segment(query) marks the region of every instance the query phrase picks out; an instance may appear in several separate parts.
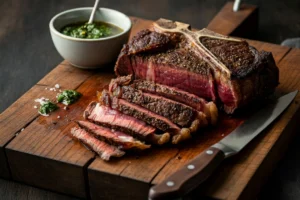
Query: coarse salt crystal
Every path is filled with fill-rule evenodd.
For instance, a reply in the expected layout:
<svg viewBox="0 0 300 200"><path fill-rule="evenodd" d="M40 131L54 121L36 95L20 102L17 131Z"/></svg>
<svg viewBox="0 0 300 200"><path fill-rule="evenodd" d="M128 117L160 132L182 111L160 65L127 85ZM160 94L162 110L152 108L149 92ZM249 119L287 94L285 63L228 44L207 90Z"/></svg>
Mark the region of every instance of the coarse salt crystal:
<svg viewBox="0 0 300 200"><path fill-rule="evenodd" d="M67 110L68 107L66 106L65 105L63 109L66 110Z"/></svg>
<svg viewBox="0 0 300 200"><path fill-rule="evenodd" d="M24 131L24 127L23 129L22 127L21 132Z"/></svg>
<svg viewBox="0 0 300 200"><path fill-rule="evenodd" d="M61 116L57 116L58 120L60 117Z"/></svg>
<svg viewBox="0 0 300 200"><path fill-rule="evenodd" d="M35 104L34 108L37 109L37 106Z"/></svg>
<svg viewBox="0 0 300 200"><path fill-rule="evenodd" d="M55 88L59 89L60 87L60 85L59 84L55 84Z"/></svg>
<svg viewBox="0 0 300 200"><path fill-rule="evenodd" d="M43 105L45 102L49 100L50 99L47 99L43 97L40 98L36 99L35 98L35 102L37 102L41 104L39 105Z"/></svg>

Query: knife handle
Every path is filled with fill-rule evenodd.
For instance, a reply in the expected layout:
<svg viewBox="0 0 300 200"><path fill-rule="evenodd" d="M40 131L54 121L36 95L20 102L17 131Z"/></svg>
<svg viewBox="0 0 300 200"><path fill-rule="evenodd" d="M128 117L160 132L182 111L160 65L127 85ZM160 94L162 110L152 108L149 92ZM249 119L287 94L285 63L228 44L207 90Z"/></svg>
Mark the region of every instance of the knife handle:
<svg viewBox="0 0 300 200"><path fill-rule="evenodd" d="M222 161L224 160L225 156L224 152L219 149L214 147L210 147L204 151L194 159L179 170L170 176L161 183L152 187L149 192L149 199L152 200L169 199L181 197L185 195L194 189L207 179Z"/></svg>

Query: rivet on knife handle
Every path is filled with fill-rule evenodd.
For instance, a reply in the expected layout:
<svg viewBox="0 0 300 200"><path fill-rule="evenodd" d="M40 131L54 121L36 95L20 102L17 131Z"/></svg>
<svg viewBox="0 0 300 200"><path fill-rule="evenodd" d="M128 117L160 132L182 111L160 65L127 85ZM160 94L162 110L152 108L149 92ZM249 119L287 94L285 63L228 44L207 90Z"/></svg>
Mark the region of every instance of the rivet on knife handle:
<svg viewBox="0 0 300 200"><path fill-rule="evenodd" d="M152 187L149 192L149 199L153 200L168 199L176 198L181 197L188 193L199 185L208 178L211 174L224 159L225 155L221 150L214 147L210 147L182 168L163 181L163 182L157 185Z"/></svg>

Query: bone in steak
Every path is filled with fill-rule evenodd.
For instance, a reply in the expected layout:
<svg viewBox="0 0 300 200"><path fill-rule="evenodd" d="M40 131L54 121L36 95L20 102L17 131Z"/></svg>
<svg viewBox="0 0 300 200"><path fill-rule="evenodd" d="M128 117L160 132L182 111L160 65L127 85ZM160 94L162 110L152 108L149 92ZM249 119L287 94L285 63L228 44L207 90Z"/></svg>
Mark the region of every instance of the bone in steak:
<svg viewBox="0 0 300 200"><path fill-rule="evenodd" d="M245 106L255 99L272 93L278 84L279 72L271 53L263 51L259 52L245 41L224 36L205 29L198 31L192 31L188 24L161 19L153 24L153 31L148 30L144 30L140 32L122 49L115 67L116 74L122 76L132 74L135 79L142 79L165 85L175 87L204 98L208 100L220 101L224 110L228 113L232 113L238 108Z"/></svg>
<svg viewBox="0 0 300 200"><path fill-rule="evenodd" d="M117 87L120 86L129 85L134 88L141 91L154 94L182 103L191 107L200 112L202 112L206 115L206 119L212 124L216 124L218 116L218 111L216 105L212 102L208 102L202 98L177 88L164 85L155 83L151 81L141 80L133 80L132 74L127 76L122 76L115 79L112 79L109 85L109 90L112 91L117 90Z"/></svg>
<svg viewBox="0 0 300 200"><path fill-rule="evenodd" d="M72 136L80 141L91 150L98 154L103 160L109 160L111 156L112 157L120 157L124 155L125 153L117 148L106 143L97 139L85 130L83 129L74 127L74 128L71 129L71 134Z"/></svg>
<svg viewBox="0 0 300 200"><path fill-rule="evenodd" d="M110 108L110 107L102 105L96 102L91 102L84 112L84 118L85 118L97 124L104 126L127 133L133 136L145 141L153 144L157 144L161 145L168 142L170 138L170 134L168 133L160 134L156 134L156 129L142 121L128 115L126 115Z"/></svg>
<svg viewBox="0 0 300 200"><path fill-rule="evenodd" d="M128 115L143 121L152 126L157 128L158 129L171 134L172 136L172 144L176 144L191 137L190 136L191 130L188 128L181 128L179 127L168 119L155 113L144 108L138 105L131 103L128 102L122 99L118 99L117 97L112 97L108 91L107 90L103 90L100 99L99 99L102 104L108 106L121 112L124 114Z"/></svg>
<svg viewBox="0 0 300 200"><path fill-rule="evenodd" d="M120 149L124 150L131 149L139 149L141 150L150 148L150 145L147 145L122 132L111 129L105 127L99 126L87 121L77 121L77 124L91 134L96 138L114 146L116 146Z"/></svg>

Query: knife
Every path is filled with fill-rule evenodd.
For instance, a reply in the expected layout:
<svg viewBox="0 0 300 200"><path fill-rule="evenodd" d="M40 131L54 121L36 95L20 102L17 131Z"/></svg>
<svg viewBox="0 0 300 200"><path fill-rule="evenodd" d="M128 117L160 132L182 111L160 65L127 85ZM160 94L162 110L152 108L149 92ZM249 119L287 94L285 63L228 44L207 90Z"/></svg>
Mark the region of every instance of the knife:
<svg viewBox="0 0 300 200"><path fill-rule="evenodd" d="M149 192L149 200L172 199L182 197L194 189L207 179L223 160L238 153L254 138L260 133L280 115L285 110L295 97L299 91L294 91L283 96L277 99L274 103L270 104L257 112L227 136L201 153L195 158L179 170L171 175L161 183L152 187Z"/></svg>

